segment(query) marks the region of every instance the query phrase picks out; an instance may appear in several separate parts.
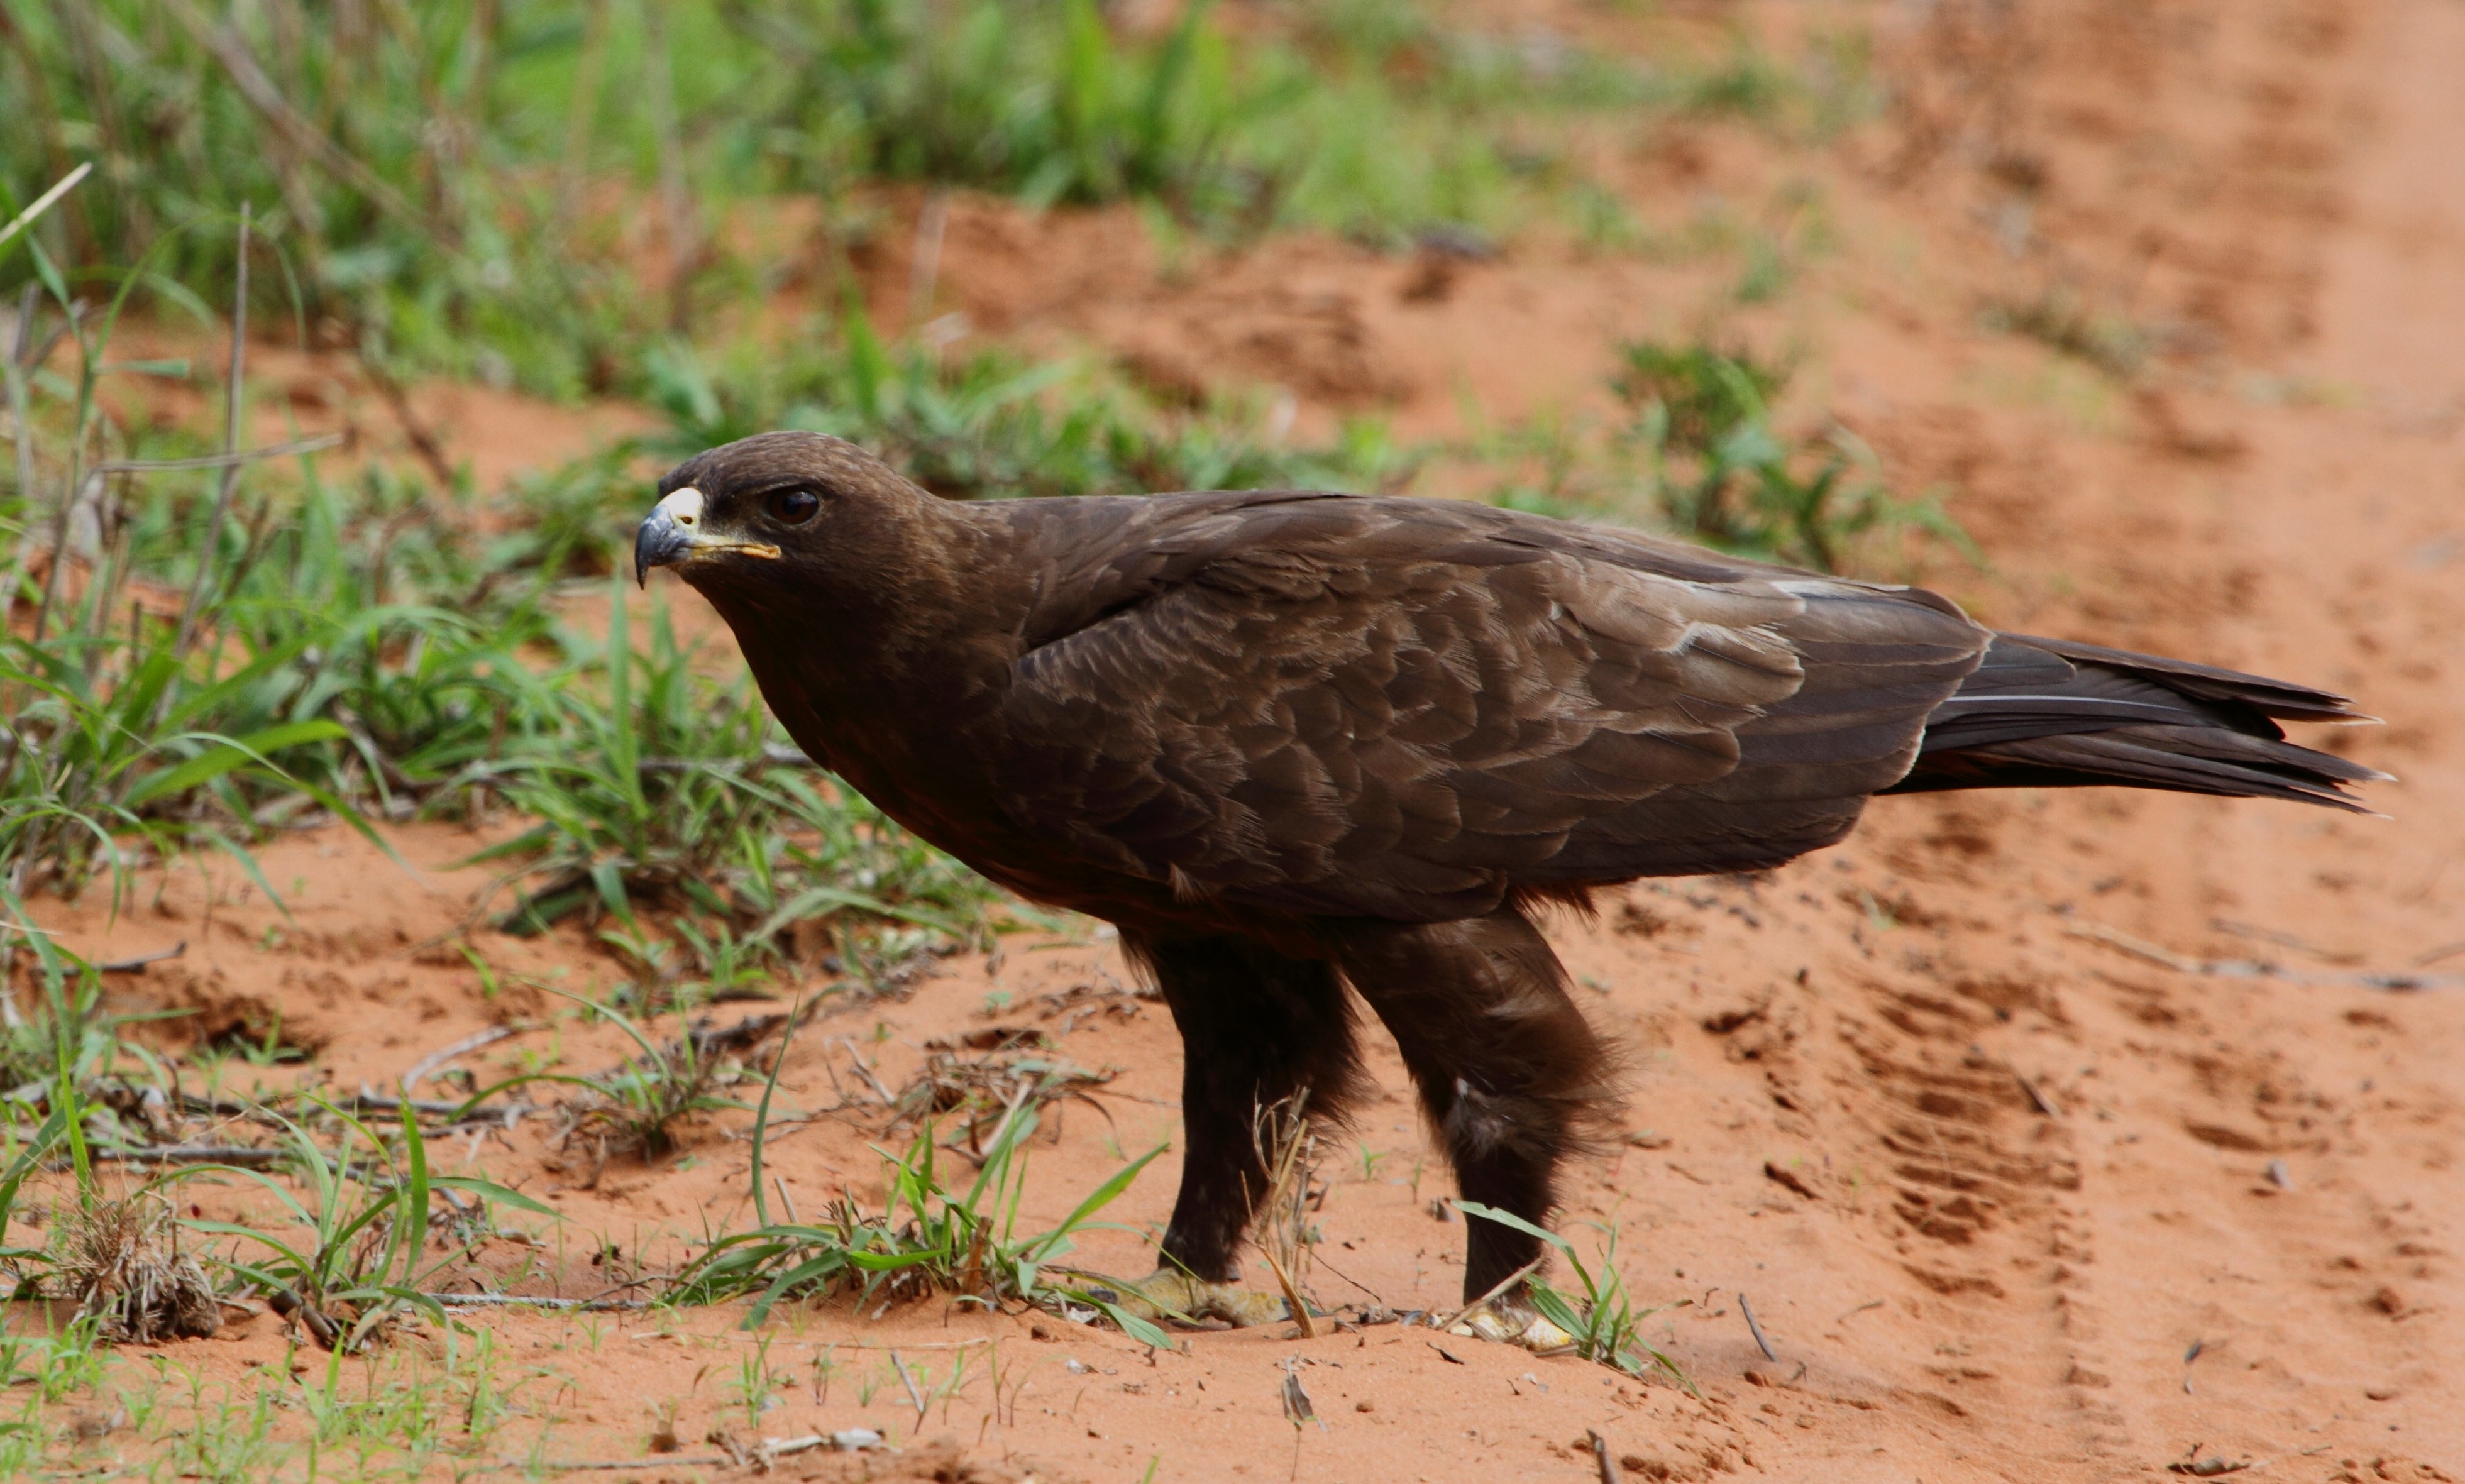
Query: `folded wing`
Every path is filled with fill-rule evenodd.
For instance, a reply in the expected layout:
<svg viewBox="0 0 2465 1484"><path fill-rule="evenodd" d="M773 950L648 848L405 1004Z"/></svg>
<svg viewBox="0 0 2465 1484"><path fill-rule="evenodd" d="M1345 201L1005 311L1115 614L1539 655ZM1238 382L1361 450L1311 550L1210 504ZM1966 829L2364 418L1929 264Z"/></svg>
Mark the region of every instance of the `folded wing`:
<svg viewBox="0 0 2465 1484"><path fill-rule="evenodd" d="M1149 510L1115 550L1077 553L1073 613L1033 619L999 718L1014 810L1059 850L1199 896L1287 912L1430 920L1486 910L1509 893L1776 863L1845 833L1868 795L1901 779L1917 757L1926 717L1974 667L1989 637L1940 598L1717 558L1699 550L1450 502L1255 496L1188 498L1180 520Z"/></svg>

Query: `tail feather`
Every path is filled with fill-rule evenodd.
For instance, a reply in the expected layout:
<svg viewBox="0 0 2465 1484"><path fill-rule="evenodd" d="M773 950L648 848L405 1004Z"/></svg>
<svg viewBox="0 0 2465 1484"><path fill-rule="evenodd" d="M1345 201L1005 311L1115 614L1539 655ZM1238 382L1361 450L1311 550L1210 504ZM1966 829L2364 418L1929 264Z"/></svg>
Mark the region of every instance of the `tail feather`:
<svg viewBox="0 0 2465 1484"><path fill-rule="evenodd" d="M2334 722L2372 721L2378 720L2355 711L2349 698L2319 689L2245 673L2067 640L2004 633L1997 635L1997 648L2007 642L2049 653L2084 668L2134 674L2192 698L2246 706L2275 719Z"/></svg>
<svg viewBox="0 0 2465 1484"><path fill-rule="evenodd" d="M1916 766L1890 793L2010 786L2121 786L2227 796L2278 798L2367 812L2342 786L2388 776L2341 758L2288 742L2276 720L2367 721L2346 698L2317 689L2222 669L2059 640L1998 633L1978 669L1930 715Z"/></svg>

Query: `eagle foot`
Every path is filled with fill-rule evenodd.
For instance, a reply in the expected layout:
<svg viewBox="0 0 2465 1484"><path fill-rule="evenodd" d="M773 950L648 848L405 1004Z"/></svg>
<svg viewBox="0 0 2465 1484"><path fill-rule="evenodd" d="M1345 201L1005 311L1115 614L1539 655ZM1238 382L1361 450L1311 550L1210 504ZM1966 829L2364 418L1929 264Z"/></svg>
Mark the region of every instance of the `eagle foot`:
<svg viewBox="0 0 2465 1484"><path fill-rule="evenodd" d="M1149 1320L1175 1318L1195 1321L1216 1318L1235 1327L1255 1327L1289 1318L1288 1306L1281 1296L1202 1280L1180 1269L1166 1264L1138 1284L1121 1284L1117 1299L1130 1312Z"/></svg>
<svg viewBox="0 0 2465 1484"><path fill-rule="evenodd" d="M1481 1306L1451 1328L1450 1334L1512 1344L1535 1352L1553 1351L1575 1343L1575 1338L1524 1303L1502 1296Z"/></svg>

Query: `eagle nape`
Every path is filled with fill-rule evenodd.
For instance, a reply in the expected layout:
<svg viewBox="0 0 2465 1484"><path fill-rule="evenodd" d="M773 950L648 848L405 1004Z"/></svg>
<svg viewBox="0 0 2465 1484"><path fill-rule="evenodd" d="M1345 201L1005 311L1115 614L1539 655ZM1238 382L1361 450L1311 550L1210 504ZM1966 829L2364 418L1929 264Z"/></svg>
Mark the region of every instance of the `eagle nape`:
<svg viewBox="0 0 2465 1484"><path fill-rule="evenodd" d="M2348 786L2385 774L2287 740L2279 721L2366 721L2344 698L2293 682L2059 639L1993 632L1935 593L1758 564L1674 542L1462 502L1277 490L962 502L938 499L842 439L778 432L710 450L670 473L636 542L637 576L671 565L726 619L771 709L804 751L903 826L1021 897L1116 923L1127 958L1157 983L1184 1040L1182 1181L1148 1296L1159 1309L1256 1323L1282 1301L1236 1290L1238 1251L1267 1178L1252 1134L1257 1111L1306 1088L1312 1117L1338 1119L1364 1088L1356 1023L1363 1005L1392 1032L1466 1199L1544 1224L1563 1163L1616 1119L1616 1056L1577 1009L1533 912L1634 878L1768 869L1844 838L1875 794L1967 788L2113 786L2363 808ZM1466 1225L1465 1299L1485 1295L1543 1254L1531 1233L1477 1218ZM1481 1332L1544 1345L1555 1338L1513 1283L1477 1320Z"/></svg>

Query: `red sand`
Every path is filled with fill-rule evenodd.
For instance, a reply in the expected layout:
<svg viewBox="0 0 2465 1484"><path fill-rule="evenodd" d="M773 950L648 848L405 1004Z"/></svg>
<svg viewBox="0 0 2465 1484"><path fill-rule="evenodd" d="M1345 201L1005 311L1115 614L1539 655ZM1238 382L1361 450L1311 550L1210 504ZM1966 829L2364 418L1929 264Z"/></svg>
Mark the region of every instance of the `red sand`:
<svg viewBox="0 0 2465 1484"><path fill-rule="evenodd" d="M1820 150L1695 129L1619 167L1639 216L1674 226L1712 191L1753 212L1788 178L1817 184L1836 240L1776 302L1721 322L1809 358L1792 411L1836 416L1877 447L1899 488L1942 484L1990 560L1925 573L1989 622L2234 664L2348 690L2389 724L2318 736L2403 779L2371 791L2392 819L2119 792L1885 800L1851 843L1762 879L1644 883L1553 932L1596 1017L1633 1052L1632 1123L1656 1137L1574 1174L1566 1229L1615 1229L1625 1275L1703 1399L1581 1363L1389 1327L1306 1340L1277 1330L1190 1334L1186 1354L1148 1355L1117 1334L921 1304L859 1317L843 1304L781 1311L768 1356L802 1378L757 1430L771 1437L862 1425L947 1446L781 1460L788 1477L1264 1480L1295 1473L1297 1437L1277 1396L1292 1362L1324 1423L1298 1431L1299 1477L1360 1481L1594 1478L1586 1430L1598 1429L1631 1479L2089 1480L2160 1475L2196 1446L2282 1479L2422 1481L2465 1476L2457 1150L2465 1132L2465 770L2459 764L2465 455L2465 10L2447 0L1945 3L1866 8L1901 100L1885 122ZM1410 435L1456 432L1458 387L1499 418L1595 396L1617 335L1703 324L1731 268L1584 255L1536 240L1409 294L1423 268L1305 238L1164 280L1126 214L1031 219L996 202L953 210L936 307L1033 343L1092 341L1166 380L1280 383L1307 421L1383 405ZM106 931L97 902L54 912L80 951L191 947L138 983L143 1002L279 1011L339 1086L389 1082L427 1052L506 1016L543 1024L469 1059L486 1076L546 1054L592 1071L623 1049L534 991L489 1003L452 940L487 878L447 868L474 840L437 826L400 832L416 881L339 831L280 841L262 854L294 924L216 864L184 866ZM525 1316L490 1320L559 1459L640 1457L654 1405L676 1401L688 1455L714 1424L754 1435L723 1386L753 1341L730 1311L580 1324ZM1443 1306L1457 1291L1462 1229L1427 1213L1447 1189L1383 1041L1380 1100L1330 1159L1317 1294ZM559 1206L568 1294L591 1291L599 1233L636 1251L748 1218L739 1117L702 1127L686 1161L615 1164L587 1192L530 1124L467 1158ZM1123 974L1109 946L1010 940L1000 963L955 959L910 998L820 1022L798 1040L781 1096L811 1112L856 1092L852 1054L898 1089L934 1036L975 1025L994 990L1022 1023L1037 996ZM1063 1033L1062 1054L1121 1076L1036 1153L1030 1213L1053 1218L1121 1160L1174 1137L1179 1047L1160 1008L1130 1003ZM1984 299L2025 300L2059 281L2164 333L2175 353L2131 388L2043 347L1976 328ZM881 1114L863 1096L771 1147L795 1199L877 1198ZM480 931L469 940L497 967L583 988L616 972L577 940L523 943ZM164 1357L227 1380L287 1354L270 1316ZM529 422L457 416L454 451L492 470L536 458ZM1166 1154L1113 1212L1151 1228L1167 1212L1177 1156ZM955 1397L920 1419L888 1358L895 1345L930 1393L968 1356ZM1094 1266L1143 1271L1144 1240L1115 1232L1088 1244ZM1619 24L1589 10L1533 4L1513 17L1572 15L1607 45ZM1780 1360L1764 1360L1738 1312L1743 1291ZM905 294L904 245L891 244L885 292ZM2202 972L2220 959L2274 965L2271 976ZM715 1472L645 1460L651 1477Z"/></svg>

